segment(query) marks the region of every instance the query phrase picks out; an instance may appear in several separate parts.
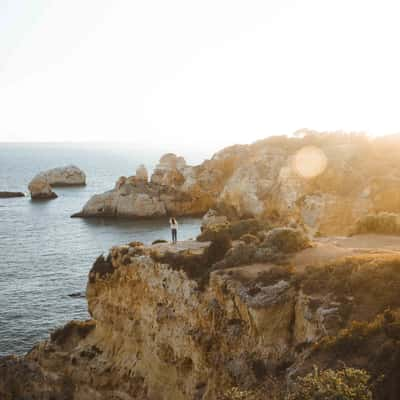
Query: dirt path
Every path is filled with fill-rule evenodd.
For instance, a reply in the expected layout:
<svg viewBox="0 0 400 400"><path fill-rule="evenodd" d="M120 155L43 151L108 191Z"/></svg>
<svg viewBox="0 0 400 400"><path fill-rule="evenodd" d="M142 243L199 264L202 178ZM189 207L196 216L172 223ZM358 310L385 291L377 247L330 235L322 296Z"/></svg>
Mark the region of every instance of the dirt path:
<svg viewBox="0 0 400 400"><path fill-rule="evenodd" d="M347 256L372 253L400 253L400 236L395 236L371 234L359 235L349 237L330 237L317 239L312 248L306 249L296 254L291 260L296 269L300 271L304 269L307 265L318 265L337 260Z"/></svg>

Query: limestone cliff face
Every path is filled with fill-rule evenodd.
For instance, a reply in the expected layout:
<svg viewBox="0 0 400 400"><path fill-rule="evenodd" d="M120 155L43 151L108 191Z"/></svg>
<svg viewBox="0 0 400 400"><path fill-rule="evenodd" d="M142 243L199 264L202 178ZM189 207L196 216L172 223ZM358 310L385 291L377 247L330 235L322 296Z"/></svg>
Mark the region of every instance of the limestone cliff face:
<svg viewBox="0 0 400 400"><path fill-rule="evenodd" d="M0 359L0 397L6 400L28 398L67 400L147 399L152 400L203 400L226 399L223 394L233 387L249 390L260 388L260 399L272 399L275 392L286 388L295 375L309 371L315 363L324 368L345 359L347 364L372 371L374 379L379 377L384 369L386 379L379 390L391 389L384 399L398 399L396 346L400 323L393 314L385 317L388 322L384 325L379 316L382 310L399 308L397 287L400 283L399 262L400 240L373 238L380 250L360 249L360 238L341 239L343 243L322 241L289 256L284 265L260 263L216 270L209 267L212 242L183 241L176 245L160 244L146 247L137 242L113 248L108 256L98 258L89 274L87 289L88 306L92 319L85 321L72 321L52 333L50 339L37 345L24 357L5 357ZM370 351L371 342L384 362L374 360ZM392 356L387 358L388 345Z"/></svg>
<svg viewBox="0 0 400 400"><path fill-rule="evenodd" d="M191 280L189 271L179 264L167 263L168 259L191 260L187 268L196 260L205 260L210 242L187 241L177 245L161 244L145 247L137 243L113 248L109 256L97 260L89 275L87 290L88 309L93 319L85 322L73 321L53 333L48 341L38 344L24 359L10 358L1 361L8 375L0 374L0 394L5 399L13 399L13 394L28 395L44 393L53 399L122 399L182 400L193 399L211 400L218 398L230 387L237 386L247 388L256 386L293 357L296 346L312 342L338 328L328 322L339 312L324 296L312 299L297 289L290 275L275 277L275 265L249 266L211 272L208 284L201 286L197 274ZM9 388L22 376L24 367L32 372L25 385L11 393ZM34 384L38 379L43 385Z"/></svg>
<svg viewBox="0 0 400 400"><path fill-rule="evenodd" d="M119 267L106 282L99 280L88 285L88 307L96 322L95 339L98 348L100 345L104 354L122 374L142 376L146 384L148 396L153 399L180 400L195 398L213 399L220 390L231 385L233 379L249 384L257 380L251 365L258 360L278 359L290 349L295 298L293 289L285 282L280 283L254 298L240 285L219 274L213 274L208 288L204 291L199 290L196 282L187 279L183 271L172 271L166 264L156 264L149 256L143 255L125 266L119 261L113 261Z"/></svg>

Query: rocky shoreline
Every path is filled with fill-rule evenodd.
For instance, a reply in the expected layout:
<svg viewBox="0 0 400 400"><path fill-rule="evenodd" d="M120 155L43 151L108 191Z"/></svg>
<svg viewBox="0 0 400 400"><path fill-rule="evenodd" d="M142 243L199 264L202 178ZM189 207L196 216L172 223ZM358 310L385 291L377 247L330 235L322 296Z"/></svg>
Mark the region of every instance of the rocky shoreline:
<svg viewBox="0 0 400 400"><path fill-rule="evenodd" d="M381 211L400 212L399 192L400 172L397 156L400 146L400 141L390 138L370 139L358 135L309 133L302 138L273 137L248 145L236 145L223 149L211 158L196 166L187 165L183 157L170 153L163 156L149 178L147 171L142 165L132 177L120 177L112 190L93 196L74 217L154 218L171 215L180 216L204 215L209 209L215 209L219 214L235 218L266 218L279 220L281 224L295 223L305 227L313 235L335 235L348 233L348 228L364 215Z"/></svg>
<svg viewBox="0 0 400 400"><path fill-rule="evenodd" d="M217 234L212 241L186 241L173 245L166 243L144 246L138 242L112 248L108 255L98 257L89 274L86 295L91 319L86 321L72 321L52 333L49 339L37 345L24 357L0 357L0 396L6 400L28 398L65 400L114 399L125 400L132 399L149 400L230 399L231 390L245 394L239 399L282 399L296 378L312 371L314 365L324 368L340 368L343 364L368 371L376 382L375 394L389 400L395 400L399 392L396 359L379 361L386 351L395 352L399 320L396 286L400 279L399 271L391 266L400 262L400 239L396 240L398 251L384 249L384 237L375 238L379 251L352 247L359 238L344 239L339 246L325 240L308 243L298 231L292 240L288 239L294 230L283 228L268 230L260 225L222 249L225 234ZM222 261L231 260L230 254L238 248L241 255L254 246L281 255L266 262L247 264L246 256L233 265ZM383 291L386 296L372 299L364 293ZM390 290L385 278L389 274L394 285ZM259 240L248 241L245 235L250 235ZM379 313L390 308L394 309L384 315ZM247 223L239 229L249 231ZM375 353L370 352L371 342L375 347Z"/></svg>
<svg viewBox="0 0 400 400"><path fill-rule="evenodd" d="M398 291L400 284L400 165L397 161L400 147L398 138L368 139L354 135L312 135L301 138L271 138L249 145L226 148L198 166L188 166L182 158L172 154L164 155L150 178L143 166L131 177L120 177L113 190L91 198L80 213L82 217L105 216L132 218L205 213L198 239L176 243L155 243L149 247L137 242L113 247L108 254L99 256L89 272L86 293L90 320L72 321L52 332L49 339L38 344L24 356L0 357L0 399L11 400L29 398L63 400L300 400L302 383L321 385L323 379L334 379L327 386L348 384L357 399L397 400L400 395L400 305Z"/></svg>

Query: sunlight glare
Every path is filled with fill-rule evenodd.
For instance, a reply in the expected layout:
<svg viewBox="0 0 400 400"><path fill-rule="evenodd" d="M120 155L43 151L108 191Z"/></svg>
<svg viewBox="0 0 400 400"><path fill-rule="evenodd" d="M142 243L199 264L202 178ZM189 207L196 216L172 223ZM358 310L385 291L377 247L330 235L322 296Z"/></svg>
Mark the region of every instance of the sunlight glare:
<svg viewBox="0 0 400 400"><path fill-rule="evenodd" d="M320 148L313 146L305 146L298 151L294 157L293 163L293 167L297 174L306 179L313 178L323 173L326 168L327 164L327 158L324 152Z"/></svg>

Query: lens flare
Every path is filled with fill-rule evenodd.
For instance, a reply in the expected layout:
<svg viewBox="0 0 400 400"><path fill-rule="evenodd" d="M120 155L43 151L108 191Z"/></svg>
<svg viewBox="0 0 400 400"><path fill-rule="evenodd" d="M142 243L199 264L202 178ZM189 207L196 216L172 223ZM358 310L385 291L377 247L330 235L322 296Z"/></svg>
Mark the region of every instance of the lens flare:
<svg viewBox="0 0 400 400"><path fill-rule="evenodd" d="M320 148L313 146L307 146L300 149L295 155L293 161L293 167L297 174L304 178L313 178L323 173L326 168L327 164L327 158L324 152Z"/></svg>

